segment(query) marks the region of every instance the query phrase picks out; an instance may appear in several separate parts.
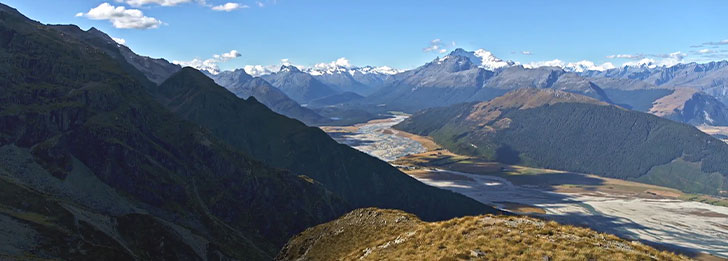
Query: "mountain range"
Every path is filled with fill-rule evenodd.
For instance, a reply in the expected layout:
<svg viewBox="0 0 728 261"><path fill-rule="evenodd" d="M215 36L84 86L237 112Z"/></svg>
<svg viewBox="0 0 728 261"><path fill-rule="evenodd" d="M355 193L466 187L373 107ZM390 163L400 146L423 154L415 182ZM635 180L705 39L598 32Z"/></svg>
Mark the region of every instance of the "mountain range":
<svg viewBox="0 0 728 261"><path fill-rule="evenodd" d="M728 61L718 61L700 64L698 63L692 63L678 64L670 67L664 66L657 66L650 64L645 64L638 66L628 66L602 71L587 71L579 74L587 77L594 78L604 78L638 80L657 86L665 88L690 88L698 90L713 96L722 102L728 102Z"/></svg>
<svg viewBox="0 0 728 261"><path fill-rule="evenodd" d="M252 85L248 83L251 77L232 77L243 70L223 72L217 75L207 74L214 79L229 78L218 82L243 96L254 96L277 112L313 125L344 123L335 121L347 115L358 115L357 120L365 121L384 111L393 110L413 113L422 109L450 105L465 102L486 101L502 95L511 90L523 88L556 89L584 95L629 109L650 113L673 120L698 125L727 125L726 116L728 112L724 103L727 90L723 75L728 62L723 62L680 64L670 67L645 64L605 70L594 70L594 67L579 63L558 67L523 65L498 58L486 50L467 51L459 48L447 55L414 69L404 71L383 67L356 67L332 63L300 68L292 65L285 65L277 72L260 76L282 92L277 92L261 81ZM256 92L253 85L260 85L263 90ZM293 99L297 104L283 97L281 93Z"/></svg>
<svg viewBox="0 0 728 261"><path fill-rule="evenodd" d="M276 112L301 121L309 125L318 125L331 122L331 120L320 115L310 109L303 107L280 90L261 78L251 76L241 69L233 71L226 71L216 74L212 74L206 71L204 71L207 76L211 78L218 84L226 88L240 98L247 99L252 96L257 100Z"/></svg>
<svg viewBox="0 0 728 261"><path fill-rule="evenodd" d="M391 109L414 114L393 128L433 138L438 144L454 152L506 163L587 173L671 187L687 192L715 195L728 194L728 145L700 131L691 125L728 125L723 76L727 62L659 67L649 65L597 71L556 67L531 67L500 59L483 49L472 52L460 49L412 70L402 71L386 67L353 67L342 61L305 68L287 64L269 75L252 76L244 70L205 72L137 54L96 28L84 30L74 25L45 25L0 2L0 260L314 260L374 258L385 259L589 259L607 256L616 259L680 259L684 258L606 234L532 218L516 217L463 195L424 184L387 163L335 140L315 125L355 124L379 117ZM529 251L536 242L543 252Z"/></svg>
<svg viewBox="0 0 728 261"><path fill-rule="evenodd" d="M370 66L360 67L349 67L337 65L321 65L307 68L303 70L323 83L330 86L339 92L349 92L364 96L368 95L380 88L389 84L392 78L391 76L401 71L386 67L374 67Z"/></svg>
<svg viewBox="0 0 728 261"><path fill-rule="evenodd" d="M218 259L271 260L289 237L313 225L328 221L354 208L369 206L404 209L428 220L437 220L470 214L495 213L495 209L458 194L427 186L400 172L386 163L334 141L320 130L275 113L253 98L242 99L193 68L175 69L160 60L131 59L119 44L110 42L95 30L84 31L74 26L47 26L31 20L10 7L0 4L0 81L3 90L0 94L0 207L0 258L49 259L140 259L145 260ZM177 71L158 83L168 72L160 67Z"/></svg>

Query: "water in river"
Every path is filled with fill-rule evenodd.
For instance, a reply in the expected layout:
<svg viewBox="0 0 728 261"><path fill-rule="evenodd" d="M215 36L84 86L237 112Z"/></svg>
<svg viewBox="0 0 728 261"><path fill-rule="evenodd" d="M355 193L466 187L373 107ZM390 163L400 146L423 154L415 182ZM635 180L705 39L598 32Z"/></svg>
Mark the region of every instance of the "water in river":
<svg viewBox="0 0 728 261"><path fill-rule="evenodd" d="M728 208L709 205L702 203L671 199L626 198L620 195L592 193L588 194L560 193L535 187L517 186L499 177L442 170L436 170L447 172L452 179L437 179L417 178L422 182L429 185L457 192L489 205L497 206L504 201L537 206L545 210L543 217L556 220L562 223L587 226L598 231L612 233L625 238L642 241L675 249L705 252L718 256L728 258ZM397 116L386 120L379 120L355 126L355 131L347 133L330 133L336 140L388 162L410 154L420 153L426 150L421 144L413 140L397 134L391 127L405 120L408 116Z"/></svg>
<svg viewBox="0 0 728 261"><path fill-rule="evenodd" d="M401 116L396 116L390 119L373 121L365 124L357 125L358 129L352 133L329 133L333 138L339 142L350 146L380 159L388 162L407 155L425 152L425 148L419 143L411 139L397 135L398 131L390 128L404 120L409 116Z"/></svg>

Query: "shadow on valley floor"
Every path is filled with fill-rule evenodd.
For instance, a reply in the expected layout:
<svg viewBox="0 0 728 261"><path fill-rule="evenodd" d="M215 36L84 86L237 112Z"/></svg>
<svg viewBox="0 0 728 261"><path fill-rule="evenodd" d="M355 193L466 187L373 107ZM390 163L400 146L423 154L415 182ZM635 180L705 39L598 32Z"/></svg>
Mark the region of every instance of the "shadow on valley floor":
<svg viewBox="0 0 728 261"><path fill-rule="evenodd" d="M357 135L357 133L347 133L329 132L331 133L327 133L330 137L338 142L352 147L369 145L370 144L374 143L376 141L369 140L351 139L346 136Z"/></svg>
<svg viewBox="0 0 728 261"><path fill-rule="evenodd" d="M692 258L700 257L705 258L707 257L696 250L690 248L668 243L642 239L635 233L629 230L640 230L644 231L655 230L654 228L650 228L636 223L628 219L610 216L603 214L594 215L579 213L571 213L559 215L536 215L542 218L555 221L564 224L568 224L576 226L587 227L596 231L606 233L617 235L622 238L639 242L659 249L683 254ZM667 233L674 237L687 239L692 238L703 238L700 240L688 240L692 243L705 246L721 246L726 243L720 240L710 239L704 235L697 233L685 233L674 231L668 231L662 230L661 232ZM709 258L706 260L727 260L721 258L715 257L715 259Z"/></svg>
<svg viewBox="0 0 728 261"><path fill-rule="evenodd" d="M508 169L498 172L473 174L464 170L458 171L451 170L425 170L421 173L411 172L411 175L424 179L432 185L460 193L480 201L484 203L533 210L533 206L548 206L549 212L531 212L527 215L535 216L565 224L588 227L596 231L613 234L626 239L635 240L654 247L684 254L695 258L700 255L695 249L664 242L660 240L648 240L652 238L677 238L686 243L699 246L707 251L724 248L724 242L713 235L706 235L680 227L680 229L669 229L673 226L682 226L678 224L670 224L666 222L658 227L649 227L635 222L630 219L606 214L599 211L590 205L580 201L568 194L564 194L563 184L573 185L580 191L589 194L599 197L604 189L610 189L613 184L615 190L629 191L631 187L622 188L620 184L605 183L605 180L577 173L550 172L546 171L539 172L535 169L529 169L525 172L521 169L521 174L506 174ZM509 210L524 213L523 211L506 208Z"/></svg>

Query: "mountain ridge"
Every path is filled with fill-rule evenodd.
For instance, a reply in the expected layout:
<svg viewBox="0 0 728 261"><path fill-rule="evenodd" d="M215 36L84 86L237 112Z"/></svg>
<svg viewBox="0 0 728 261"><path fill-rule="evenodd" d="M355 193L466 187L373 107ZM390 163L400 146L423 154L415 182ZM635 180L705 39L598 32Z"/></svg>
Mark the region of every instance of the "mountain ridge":
<svg viewBox="0 0 728 261"><path fill-rule="evenodd" d="M163 108L147 91L155 85L140 73L130 74L131 65L108 55L107 51L88 44L87 40L30 20L0 5L0 35L10 36L0 43L0 55L4 61L0 75L4 91L0 93L0 146L2 153L0 169L2 191L10 196L3 196L0 217L3 227L21 228L35 237L29 239L13 237L12 230L0 230L0 238L13 240L17 255L32 258L105 259L117 256L129 256L141 259L205 259L213 257L258 260L270 259L289 236L309 226L335 217L350 207L319 184L265 165L220 141L207 130L180 118ZM299 213L294 217L275 213ZM261 190L274 193L257 193Z"/></svg>
<svg viewBox="0 0 728 261"><path fill-rule="evenodd" d="M728 176L728 166L719 158L728 157L728 145L698 130L692 126L675 122L642 112L632 111L579 95L555 90L526 89L514 91L488 102L475 102L425 110L416 114L393 128L433 137L437 143L455 152L511 164L517 164L601 175L608 177L635 180L679 189L683 191L718 195L725 193Z"/></svg>
<svg viewBox="0 0 728 261"><path fill-rule="evenodd" d="M303 107L277 88L273 86L263 79L258 77L253 77L241 69L233 71L224 71L214 75L206 72L206 75L211 78L218 84L229 90L240 98L247 99L251 96L276 112L301 121L309 125L318 125L331 122L325 118L311 110Z"/></svg>

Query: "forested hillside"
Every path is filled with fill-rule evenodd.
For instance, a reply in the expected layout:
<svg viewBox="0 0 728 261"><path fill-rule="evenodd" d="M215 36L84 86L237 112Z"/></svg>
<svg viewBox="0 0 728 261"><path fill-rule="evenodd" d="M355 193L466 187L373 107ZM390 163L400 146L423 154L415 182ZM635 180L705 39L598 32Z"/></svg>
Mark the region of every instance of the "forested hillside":
<svg viewBox="0 0 728 261"><path fill-rule="evenodd" d="M426 110L415 115L395 127L402 130L434 137L437 142L454 151L512 164L519 164L587 173L595 173L603 176L645 181L650 183L677 188L685 191L718 194L726 189L726 176L728 172L728 145L686 124L677 123L645 113L633 111L610 105L580 95L551 90L524 89L512 92L491 102L462 104L449 107Z"/></svg>

